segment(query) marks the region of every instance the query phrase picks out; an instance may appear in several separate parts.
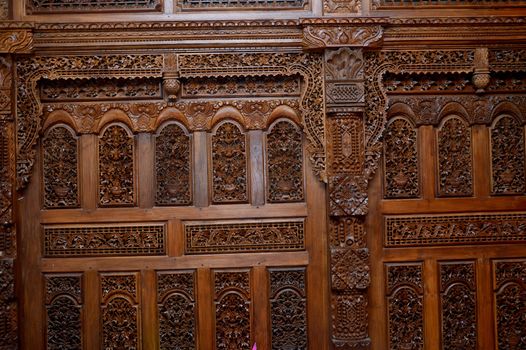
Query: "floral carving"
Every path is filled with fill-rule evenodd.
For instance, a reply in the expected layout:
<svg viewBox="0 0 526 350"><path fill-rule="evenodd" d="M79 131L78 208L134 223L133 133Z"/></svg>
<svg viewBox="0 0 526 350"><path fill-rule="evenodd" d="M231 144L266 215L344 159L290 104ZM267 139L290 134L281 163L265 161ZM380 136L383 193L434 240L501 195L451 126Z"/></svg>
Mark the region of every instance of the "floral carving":
<svg viewBox="0 0 526 350"><path fill-rule="evenodd" d="M118 11L135 10L161 10L162 6L162 0L115 0L111 1L99 0L28 0L26 6L27 14L71 12L76 12L80 11L84 12L99 11L111 11L120 10Z"/></svg>
<svg viewBox="0 0 526 350"><path fill-rule="evenodd" d="M228 9L228 10L245 9L302 9L307 6L309 0L262 0L254 2L239 0L230 1L226 0L219 0L215 1L207 0L177 0L177 8L181 11L185 11L199 9Z"/></svg>
<svg viewBox="0 0 526 350"><path fill-rule="evenodd" d="M446 120L442 126L438 131L438 165L439 177L438 196L471 196L473 192L472 175L472 159L471 136L471 129L459 118L453 117Z"/></svg>
<svg viewBox="0 0 526 350"><path fill-rule="evenodd" d="M368 210L367 180L363 176L341 175L337 175L329 177L329 212L331 216L360 215L365 215Z"/></svg>
<svg viewBox="0 0 526 350"><path fill-rule="evenodd" d="M102 326L103 348L108 350L125 349L135 350L139 348L138 333L138 311L137 306L132 305L125 297L117 296L107 302L107 304L102 306Z"/></svg>
<svg viewBox="0 0 526 350"><path fill-rule="evenodd" d="M157 184L156 205L190 205L192 201L191 190L191 145L190 138L180 126L176 124L169 124L163 128L156 138L156 176Z"/></svg>
<svg viewBox="0 0 526 350"><path fill-rule="evenodd" d="M368 287L370 282L369 265L369 254L367 249L352 249L347 247L341 248L335 248L331 248L331 285L333 290L338 290L343 291L355 289L364 289Z"/></svg>
<svg viewBox="0 0 526 350"><path fill-rule="evenodd" d="M396 118L388 126L384 134L384 176L385 198L418 198L420 189L419 182L419 174L417 150L417 132L407 120L400 118Z"/></svg>
<svg viewBox="0 0 526 350"><path fill-rule="evenodd" d="M250 282L249 273L244 271L239 272L225 271L215 272L215 286L216 298L221 294L234 289L239 291L244 294L249 295L250 293Z"/></svg>
<svg viewBox="0 0 526 350"><path fill-rule="evenodd" d="M523 127L511 116L502 116L491 129L492 182L492 194L522 194L526 191L525 176L525 166L524 131Z"/></svg>
<svg viewBox="0 0 526 350"><path fill-rule="evenodd" d="M230 122L226 122L221 124L212 136L212 201L215 203L224 203L247 202L248 198L246 141L244 133L240 130L238 126Z"/></svg>
<svg viewBox="0 0 526 350"><path fill-rule="evenodd" d="M46 302L49 304L56 297L63 294L67 294L68 295L75 300L77 304L82 304L82 288L81 275L46 275L45 281L46 295Z"/></svg>
<svg viewBox="0 0 526 350"><path fill-rule="evenodd" d="M302 135L301 131L291 123L287 121L280 121L271 127L267 136L267 160L268 182L268 190L267 197L269 202L279 202L302 201L304 198L303 175L303 162Z"/></svg>
<svg viewBox="0 0 526 350"><path fill-rule="evenodd" d="M135 201L134 176L134 142L133 137L130 137L125 129L118 125L110 125L104 132L99 141L99 204L102 206L112 206L133 205Z"/></svg>
<svg viewBox="0 0 526 350"><path fill-rule="evenodd" d="M71 130L64 126L58 126L48 131L42 141L43 149L43 170L44 192L44 208L72 207L79 207L78 181L78 166L77 155L78 151L77 140Z"/></svg>
<svg viewBox="0 0 526 350"><path fill-rule="evenodd" d="M136 274L102 274L101 277L101 282L102 298L106 299L110 296L115 293L123 293L128 295L135 300L137 299L137 278Z"/></svg>
<svg viewBox="0 0 526 350"><path fill-rule="evenodd" d="M330 136L331 142L329 146L330 150L329 156L330 170L331 174L344 174L361 175L363 171L365 154L364 147L363 122L360 116L352 114L339 117L334 117L329 120L330 129Z"/></svg>
<svg viewBox="0 0 526 350"><path fill-rule="evenodd" d="M312 25L303 27L303 46L310 49L330 47L355 46L369 46L379 41L383 35L383 27L375 25L359 27L357 26L352 26L338 25L336 22L336 25L319 25L321 26ZM327 0L326 4L330 3L335 3L340 0ZM346 4L359 4L359 2L354 0Z"/></svg>

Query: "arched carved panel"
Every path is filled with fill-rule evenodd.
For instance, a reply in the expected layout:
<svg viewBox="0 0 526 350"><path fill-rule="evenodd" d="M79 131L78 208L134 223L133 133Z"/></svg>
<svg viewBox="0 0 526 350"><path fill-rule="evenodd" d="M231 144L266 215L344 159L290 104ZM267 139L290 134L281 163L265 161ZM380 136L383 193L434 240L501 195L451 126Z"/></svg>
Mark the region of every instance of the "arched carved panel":
<svg viewBox="0 0 526 350"><path fill-rule="evenodd" d="M268 179L267 198L269 202L285 202L300 201L304 200L304 185L303 162L302 134L301 130L288 121L282 120L272 125L267 134L267 165Z"/></svg>
<svg viewBox="0 0 526 350"><path fill-rule="evenodd" d="M246 140L245 134L241 131L240 127L232 122L228 121L219 125L211 137L212 165L212 199L213 203L231 203L248 202L248 188L247 165Z"/></svg>
<svg viewBox="0 0 526 350"><path fill-rule="evenodd" d="M74 208L79 206L78 181L78 141L74 133L69 127L62 125L58 125L47 132L43 138L42 142L43 148L43 160L44 208Z"/></svg>
<svg viewBox="0 0 526 350"><path fill-rule="evenodd" d="M104 130L99 140L99 204L102 206L127 206L134 205L135 201L134 174L134 140L123 126L114 123Z"/></svg>
<svg viewBox="0 0 526 350"><path fill-rule="evenodd" d="M384 191L386 198L415 198L419 197L420 192L417 141L417 131L410 122L402 118L396 118L389 123L384 134Z"/></svg>
<svg viewBox="0 0 526 350"><path fill-rule="evenodd" d="M196 341L197 337L196 330L196 307L194 290L195 286L195 278L193 272L158 272L157 277L159 330L160 349L174 349L189 350L196 349Z"/></svg>
<svg viewBox="0 0 526 350"><path fill-rule="evenodd" d="M191 138L182 127L175 123L171 123L162 128L156 138L155 160L156 178L157 183L156 202L157 205L191 205L192 201L192 190L191 157L192 151L191 142Z"/></svg>
<svg viewBox="0 0 526 350"><path fill-rule="evenodd" d="M473 195L472 162L471 129L460 117L453 116L445 120L437 132L438 152L438 195L446 197L469 196Z"/></svg>
<svg viewBox="0 0 526 350"><path fill-rule="evenodd" d="M526 191L525 176L525 163L524 128L518 123L516 119L510 116L504 115L496 121L494 125L491 129L491 158L492 180L492 194L522 194Z"/></svg>

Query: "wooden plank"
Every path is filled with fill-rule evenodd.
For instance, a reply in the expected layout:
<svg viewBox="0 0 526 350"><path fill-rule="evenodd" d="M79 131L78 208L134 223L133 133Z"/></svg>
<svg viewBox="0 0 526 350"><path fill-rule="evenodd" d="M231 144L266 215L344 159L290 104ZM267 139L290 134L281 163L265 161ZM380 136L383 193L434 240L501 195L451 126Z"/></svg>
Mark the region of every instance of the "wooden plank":
<svg viewBox="0 0 526 350"><path fill-rule="evenodd" d="M207 207L210 201L209 198L208 173L208 148L207 133L203 131L195 131L193 134L193 164L194 188L193 195L195 207Z"/></svg>
<svg viewBox="0 0 526 350"><path fill-rule="evenodd" d="M155 163L154 165L155 151L154 140L151 134L147 133L139 133L136 137L136 145L135 160L138 183L137 185L139 197L138 202L140 208L153 208L155 201L155 195L156 191L155 184Z"/></svg>

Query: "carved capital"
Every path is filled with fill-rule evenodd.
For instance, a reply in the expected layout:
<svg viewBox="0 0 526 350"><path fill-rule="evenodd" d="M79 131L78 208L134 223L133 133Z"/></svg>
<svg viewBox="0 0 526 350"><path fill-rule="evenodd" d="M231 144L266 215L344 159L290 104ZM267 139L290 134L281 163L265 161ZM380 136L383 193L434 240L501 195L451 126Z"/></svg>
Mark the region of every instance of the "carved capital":
<svg viewBox="0 0 526 350"><path fill-rule="evenodd" d="M381 25L359 26L342 24L336 21L330 24L308 25L303 28L303 40L302 44L305 49L321 49L329 47L363 47L372 46L380 41L383 36L383 29Z"/></svg>
<svg viewBox="0 0 526 350"><path fill-rule="evenodd" d="M0 28L0 53L30 53L33 48L33 34L31 29L23 28Z"/></svg>

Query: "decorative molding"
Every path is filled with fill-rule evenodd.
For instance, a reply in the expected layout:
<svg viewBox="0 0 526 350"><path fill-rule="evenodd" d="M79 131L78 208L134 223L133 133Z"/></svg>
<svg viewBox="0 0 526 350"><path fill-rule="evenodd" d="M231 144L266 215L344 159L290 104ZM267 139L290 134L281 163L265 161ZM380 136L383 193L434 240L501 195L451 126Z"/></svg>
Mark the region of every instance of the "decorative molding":
<svg viewBox="0 0 526 350"><path fill-rule="evenodd" d="M138 11L162 11L162 0L113 0L109 2L105 0L26 0L26 13L30 15L35 14L48 14L52 15L59 14L80 12L84 13L95 12L117 11L121 12Z"/></svg>
<svg viewBox="0 0 526 350"><path fill-rule="evenodd" d="M47 225L43 227L44 245L44 255L48 257L99 256L144 255L164 255L166 250L165 243L165 224L104 225L106 224L94 225L79 224L65 226Z"/></svg>
<svg viewBox="0 0 526 350"><path fill-rule="evenodd" d="M25 28L16 28L16 24L14 28L4 28L0 27L0 54L11 53L21 54L26 53L31 53L33 49L33 33L31 29Z"/></svg>
<svg viewBox="0 0 526 350"><path fill-rule="evenodd" d="M467 244L493 242L515 242L526 241L526 213L518 212L517 213L495 214L461 215L406 216L386 216L385 221L385 247L410 246L421 246L455 244Z"/></svg>
<svg viewBox="0 0 526 350"><path fill-rule="evenodd" d="M307 9L309 4L309 0L261 0L255 1L233 0L218 0L214 1L208 0L175 0L175 7L177 11L184 11L223 10L228 10L232 11L239 10L281 10L294 9L298 10L303 9Z"/></svg>
<svg viewBox="0 0 526 350"><path fill-rule="evenodd" d="M526 2L522 1L512 2L504 2L497 0L451 0L443 3L439 2L425 2L418 0L372 0L372 10L397 9L434 9L441 9L446 8L450 9L469 8L478 8L476 9L487 7L493 8L506 7L526 7Z"/></svg>
<svg viewBox="0 0 526 350"><path fill-rule="evenodd" d="M378 25L364 26L348 26L335 21L330 25L308 25L303 27L303 42L302 44L305 49L320 49L334 47L364 47L376 45L382 39L383 33L383 27Z"/></svg>
<svg viewBox="0 0 526 350"><path fill-rule="evenodd" d="M185 254L220 253L247 252L270 251L284 251L305 250L305 244L304 221L300 220L281 221L275 220L259 220L255 222L222 222L214 223L192 222L184 222L184 228L186 241Z"/></svg>

